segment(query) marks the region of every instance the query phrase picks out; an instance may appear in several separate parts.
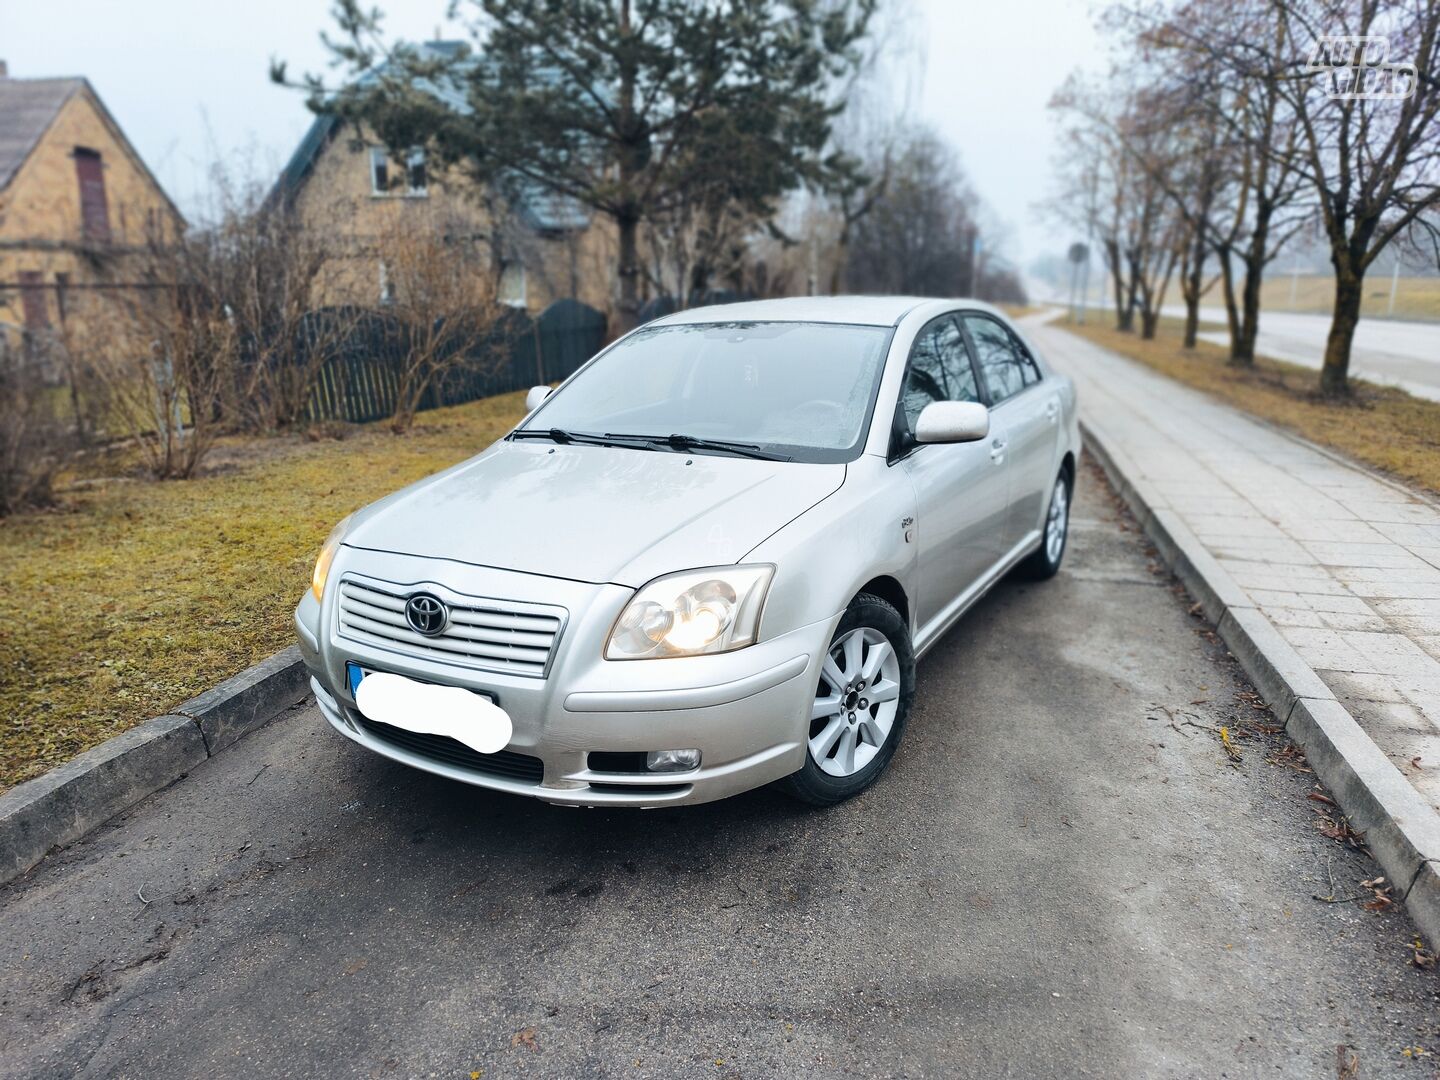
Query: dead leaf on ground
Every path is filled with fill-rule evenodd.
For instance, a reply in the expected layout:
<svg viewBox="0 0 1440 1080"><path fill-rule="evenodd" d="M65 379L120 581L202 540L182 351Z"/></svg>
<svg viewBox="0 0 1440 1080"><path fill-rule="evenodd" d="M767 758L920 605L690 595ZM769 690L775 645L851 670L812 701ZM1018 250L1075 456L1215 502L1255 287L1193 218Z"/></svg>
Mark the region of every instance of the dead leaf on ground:
<svg viewBox="0 0 1440 1080"><path fill-rule="evenodd" d="M1322 835L1360 850L1366 850L1363 843L1363 834L1352 829L1347 818L1341 814L1332 814L1319 808L1311 808L1317 817L1317 827Z"/></svg>
<svg viewBox="0 0 1440 1080"><path fill-rule="evenodd" d="M1313 775L1313 770L1309 769L1303 750L1297 745L1292 743L1287 745L1266 759L1266 763L1279 767L1291 768L1299 772Z"/></svg>
<svg viewBox="0 0 1440 1080"><path fill-rule="evenodd" d="M1437 966L1437 953L1425 947L1421 939L1417 936L1408 950L1411 954L1408 961L1411 965L1424 970L1435 970Z"/></svg>
<svg viewBox="0 0 1440 1080"><path fill-rule="evenodd" d="M523 1046L533 1052L537 1052L540 1048L536 1039L536 1030L532 1027L526 1027L512 1035L510 1043L512 1049Z"/></svg>
<svg viewBox="0 0 1440 1080"><path fill-rule="evenodd" d="M1344 1044L1338 1044L1336 1048L1336 1060L1337 1080L1353 1080L1358 1077L1359 1065L1359 1057Z"/></svg>

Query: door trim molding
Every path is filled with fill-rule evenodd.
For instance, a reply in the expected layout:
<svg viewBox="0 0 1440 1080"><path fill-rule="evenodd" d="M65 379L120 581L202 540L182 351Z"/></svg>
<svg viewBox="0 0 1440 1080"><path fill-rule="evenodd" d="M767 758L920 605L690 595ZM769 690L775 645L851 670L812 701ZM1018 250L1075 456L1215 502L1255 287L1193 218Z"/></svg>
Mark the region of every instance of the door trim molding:
<svg viewBox="0 0 1440 1080"><path fill-rule="evenodd" d="M914 647L917 660L923 656L953 625L976 602L1015 565L1037 548L1041 538L1040 530L1034 528L982 577L961 594L917 632Z"/></svg>

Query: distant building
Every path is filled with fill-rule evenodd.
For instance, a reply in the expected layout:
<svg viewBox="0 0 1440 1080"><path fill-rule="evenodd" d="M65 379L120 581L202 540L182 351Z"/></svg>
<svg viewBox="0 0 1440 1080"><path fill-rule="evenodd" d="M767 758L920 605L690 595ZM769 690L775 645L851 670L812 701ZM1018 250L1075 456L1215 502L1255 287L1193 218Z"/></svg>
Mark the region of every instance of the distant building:
<svg viewBox="0 0 1440 1080"><path fill-rule="evenodd" d="M432 166L421 149L388 148L368 132L357 132L332 116L317 116L281 174L266 203L273 208L282 207L294 214L301 228L326 231L339 241L339 264L326 284L327 298L336 303L384 304L390 288L378 240L399 222L410 220L444 231L448 242L480 244L497 278L500 297L504 302L536 313L558 298L573 297L606 312L612 305L614 259L611 232L574 201L530 189L501 193L479 184L461 170L442 171ZM430 85L426 89L459 112L467 107L462 93L446 87ZM422 54L453 55L461 43L437 41L418 46ZM383 75L383 67L368 77Z"/></svg>
<svg viewBox="0 0 1440 1080"><path fill-rule="evenodd" d="M183 218L85 78L9 78L5 63L0 60L0 347L20 341L39 346L60 339L78 322L104 320L108 300L138 286L143 255L155 245L174 243L186 226Z"/></svg>

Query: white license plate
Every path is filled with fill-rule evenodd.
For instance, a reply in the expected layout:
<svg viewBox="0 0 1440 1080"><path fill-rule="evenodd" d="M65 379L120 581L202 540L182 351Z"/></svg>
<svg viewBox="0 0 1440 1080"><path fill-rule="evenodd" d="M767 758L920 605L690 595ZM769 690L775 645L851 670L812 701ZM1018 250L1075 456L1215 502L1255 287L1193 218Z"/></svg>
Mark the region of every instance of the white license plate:
<svg viewBox="0 0 1440 1080"><path fill-rule="evenodd" d="M487 696L464 688L423 682L391 673L365 670L352 662L346 666L353 696L360 713L370 720L417 733L447 736L481 753L493 753L507 746L513 735L513 725L508 714Z"/></svg>

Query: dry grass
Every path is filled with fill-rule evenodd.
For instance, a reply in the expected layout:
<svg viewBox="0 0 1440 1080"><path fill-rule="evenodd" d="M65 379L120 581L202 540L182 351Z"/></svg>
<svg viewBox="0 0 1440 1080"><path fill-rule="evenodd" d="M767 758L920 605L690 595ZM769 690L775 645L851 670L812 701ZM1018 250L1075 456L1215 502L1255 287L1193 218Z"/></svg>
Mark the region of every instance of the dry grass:
<svg viewBox="0 0 1440 1080"><path fill-rule="evenodd" d="M1388 273L1367 275L1364 285L1362 317L1431 320L1440 319L1440 278L1401 277L1398 282L1393 316L1389 310L1391 279ZM1314 313L1329 315L1333 309L1334 281L1331 275L1301 276L1293 279L1281 269L1273 269L1261 285L1261 311ZM1206 303L1219 305L1223 302L1217 290L1206 297Z"/></svg>
<svg viewBox="0 0 1440 1080"><path fill-rule="evenodd" d="M477 452L514 424L523 413L523 395L513 394L421 414L409 436L394 437L378 425L356 428L344 441L292 439L221 444L206 475L189 481L154 482L102 476L72 490L61 510L0 520L0 789L25 779L171 707L291 643L291 611L307 586L313 555L335 521L363 504Z"/></svg>
<svg viewBox="0 0 1440 1080"><path fill-rule="evenodd" d="M1317 395L1318 371L1260 357L1252 370L1228 365L1226 349L1203 342L1194 351L1183 349L1179 320L1162 320L1155 341L1142 341L1134 334L1119 333L1110 326L1055 324L1275 424L1432 493L1440 494L1440 404L1411 396L1402 390L1354 381L1353 402L1333 403Z"/></svg>

